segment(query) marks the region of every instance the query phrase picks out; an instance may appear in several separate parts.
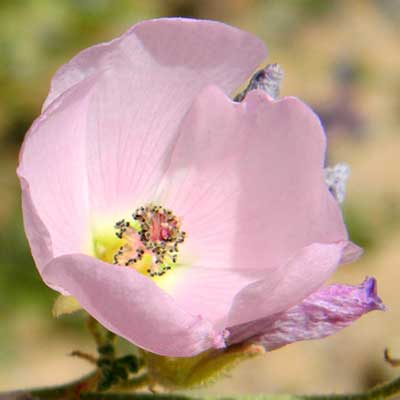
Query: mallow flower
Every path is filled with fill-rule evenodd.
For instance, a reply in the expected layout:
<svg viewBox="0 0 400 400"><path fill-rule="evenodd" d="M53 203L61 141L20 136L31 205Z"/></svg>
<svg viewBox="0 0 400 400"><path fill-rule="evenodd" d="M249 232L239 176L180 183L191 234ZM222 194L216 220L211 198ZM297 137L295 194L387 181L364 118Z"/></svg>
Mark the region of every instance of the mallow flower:
<svg viewBox="0 0 400 400"><path fill-rule="evenodd" d="M373 279L369 278L359 286L342 285L322 286L340 264L350 262L360 254L359 248L350 242L338 203L324 180L325 135L318 118L306 104L292 96L275 100L262 90L250 90L242 101L233 101L230 96L247 80L267 54L262 42L250 34L218 22L174 18L145 21L134 26L119 38L84 50L56 72L41 113L28 132L21 151L18 173L21 182L24 225L35 262L45 283L62 294L73 296L84 309L108 329L147 351L166 356L186 357L238 343L257 343L269 350L294 341L319 338L333 333L369 311L383 308Z"/></svg>

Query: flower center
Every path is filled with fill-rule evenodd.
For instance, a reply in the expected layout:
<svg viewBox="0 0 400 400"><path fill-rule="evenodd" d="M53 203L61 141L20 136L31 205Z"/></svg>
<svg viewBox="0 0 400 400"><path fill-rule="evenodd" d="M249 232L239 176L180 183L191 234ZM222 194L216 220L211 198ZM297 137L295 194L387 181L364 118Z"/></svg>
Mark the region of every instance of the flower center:
<svg viewBox="0 0 400 400"><path fill-rule="evenodd" d="M146 273L152 277L164 275L166 271L176 265L179 249L179 245L184 242L186 233L180 230L180 221L170 210L157 205L150 204L136 209L132 215L133 220L132 223L123 219L115 224L116 236L125 241L124 245L120 247L113 257L114 264L135 267L139 272Z"/></svg>

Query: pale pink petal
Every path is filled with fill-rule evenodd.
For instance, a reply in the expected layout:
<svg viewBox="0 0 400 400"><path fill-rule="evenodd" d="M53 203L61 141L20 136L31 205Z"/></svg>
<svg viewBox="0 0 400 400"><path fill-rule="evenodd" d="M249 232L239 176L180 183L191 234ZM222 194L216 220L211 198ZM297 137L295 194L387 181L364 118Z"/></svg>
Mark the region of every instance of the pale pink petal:
<svg viewBox="0 0 400 400"><path fill-rule="evenodd" d="M32 247L32 254L36 264L44 266L53 258L52 244L51 242L49 233L45 226L37 214L31 198L29 185L25 178L21 177L20 180L22 192L22 207L24 218L24 226L28 240Z"/></svg>
<svg viewBox="0 0 400 400"><path fill-rule="evenodd" d="M64 84L68 85L87 76L96 75L98 79L88 114L87 153L91 208L99 215L109 214L115 217L122 217L121 212L126 213L146 202L155 200L159 181L165 170L166 164L176 137L179 124L196 96L204 86L212 83L217 84L225 93L230 93L244 81L265 56L265 50L260 41L249 34L220 23L205 21L178 19L161 19L140 23L119 39L102 46L87 50L79 55L63 68L54 81L54 94L65 89Z"/></svg>
<svg viewBox="0 0 400 400"><path fill-rule="evenodd" d="M265 272L265 278L249 285L240 291L235 297L228 318L228 326L235 326L250 321L267 317L286 310L302 300L315 291L328 279L338 266L347 242L340 242L336 244L314 244L304 248L300 251L285 264L277 266L273 269Z"/></svg>
<svg viewBox="0 0 400 400"><path fill-rule="evenodd" d="M49 233L42 221L39 217L32 202L29 186L26 180L22 176L20 179L22 191L22 209L24 217L23 220L24 228L32 250L32 255L39 270L39 272L42 276L42 269L53 257L52 245ZM52 285L47 282L49 286L65 295L69 294L60 287Z"/></svg>
<svg viewBox="0 0 400 400"><path fill-rule="evenodd" d="M58 257L51 261L44 271L46 280L56 286L61 286L77 299L80 304L96 319L109 330L123 337L144 349L162 355L168 356L189 357L211 348L223 346L223 333L217 333L209 322L201 317L183 311L174 301L171 297L162 290L150 279L138 273L133 269L110 265L91 257L77 254Z"/></svg>
<svg viewBox="0 0 400 400"><path fill-rule="evenodd" d="M202 86L206 80L217 83L225 91L229 92L235 90L266 57L266 49L263 43L257 38L241 30L219 22L213 21L178 18L163 18L140 22L133 26L121 36L113 40L93 46L82 51L69 62L60 68L52 79L50 91L43 108L47 107L54 99L74 85L99 72L111 68L128 70L134 67L133 73L139 72L145 80L141 89L147 89L147 85L153 78L157 81L165 79L164 83L169 85L168 81L176 78L177 68L183 73L178 86ZM146 67L150 67L146 76ZM161 72L164 76L155 76ZM194 89L188 87L188 92Z"/></svg>
<svg viewBox="0 0 400 400"><path fill-rule="evenodd" d="M345 247L341 261L341 264L346 264L351 263L357 260L363 253L363 249L355 244L351 242L348 242L347 246Z"/></svg>
<svg viewBox="0 0 400 400"><path fill-rule="evenodd" d="M92 82L88 81L78 88L73 88L62 96L37 119L26 136L20 155L20 162L17 172L21 180L24 221L26 233L29 239L32 252L39 270L43 268L50 258L73 252L90 252L89 204L88 200L85 146L85 137L86 121L82 116L87 112L88 98Z"/></svg>
<svg viewBox="0 0 400 400"><path fill-rule="evenodd" d="M328 190L323 175L326 139L318 119L311 109L295 98L285 98L276 102L260 91L252 91L242 103L234 103L216 87L208 87L197 99L186 116L180 128L180 135L164 180L163 202L182 218L182 229L187 232L187 240L184 245L184 251L189 252L195 264L218 268L263 269L268 276L272 270L283 264L299 250L313 243L332 243L348 239L339 206Z"/></svg>
<svg viewBox="0 0 400 400"><path fill-rule="evenodd" d="M179 306L183 309L195 314L201 315L212 323L216 329L222 329L226 327L226 319L230 310L234 296L243 288L251 283L261 279L264 275L263 271L259 269L251 270L246 268L242 269L224 269L193 265L188 268L183 267L179 272L175 271L171 272L178 275L177 282L169 291Z"/></svg>
<svg viewBox="0 0 400 400"><path fill-rule="evenodd" d="M267 351L275 349L296 341L318 339L331 335L348 326L363 315L374 310L384 310L385 306L377 295L375 278L367 278L360 286L342 285L333 285L325 287L310 295L300 303L291 308L287 311L267 318L230 328L229 344L247 342L261 344Z"/></svg>

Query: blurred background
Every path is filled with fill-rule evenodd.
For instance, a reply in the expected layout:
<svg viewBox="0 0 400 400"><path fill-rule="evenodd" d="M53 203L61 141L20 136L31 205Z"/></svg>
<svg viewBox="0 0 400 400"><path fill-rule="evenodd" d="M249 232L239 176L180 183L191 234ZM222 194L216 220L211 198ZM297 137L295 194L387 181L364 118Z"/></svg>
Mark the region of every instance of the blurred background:
<svg viewBox="0 0 400 400"><path fill-rule="evenodd" d="M51 308L56 295L41 282L33 264L22 227L19 188L15 173L18 151L25 133L37 115L48 90L50 78L57 68L83 48L115 37L139 20L164 16L185 16L221 20L262 37L269 49L269 62L280 62L286 73L281 95L296 95L312 105L321 117L329 138L329 164L346 161L352 169L344 211L351 238L366 250L364 256L356 263L342 267L333 281L359 284L367 274L377 277L381 296L390 310L385 313L371 313L349 328L330 338L318 341L298 343L246 363L233 371L228 378L204 391L208 393L311 392L339 392L363 390L397 373L383 359L383 348L388 347L400 358L400 258L399 254L400 232L400 0L263 0L145 0L0 0L0 390L59 383L78 377L91 367L67 354L76 349L93 351L93 344L84 327L84 316L80 313L57 320L51 317Z"/></svg>

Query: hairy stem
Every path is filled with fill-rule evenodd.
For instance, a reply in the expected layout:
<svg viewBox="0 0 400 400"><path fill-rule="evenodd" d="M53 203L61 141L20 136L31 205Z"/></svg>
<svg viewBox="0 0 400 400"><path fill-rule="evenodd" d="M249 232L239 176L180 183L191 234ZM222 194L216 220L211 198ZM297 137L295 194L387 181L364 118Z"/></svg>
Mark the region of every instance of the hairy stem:
<svg viewBox="0 0 400 400"><path fill-rule="evenodd" d="M97 371L85 376L75 381L65 384L52 387L38 388L0 393L0 400L56 400L76 400L80 399L83 392L92 390L97 380Z"/></svg>
<svg viewBox="0 0 400 400"><path fill-rule="evenodd" d="M79 380L68 384L50 388L34 389L31 390L0 393L0 400L73 400L82 399L105 400L201 400L195 398L182 395L168 394L132 393L98 393L90 391L96 379L96 374L93 373ZM226 397L204 397L202 400L380 400L392 397L400 392L400 377L381 385L363 393L345 394L311 395L307 396L295 395L265 395ZM143 375L131 380L130 390L137 389L147 383L147 376Z"/></svg>

